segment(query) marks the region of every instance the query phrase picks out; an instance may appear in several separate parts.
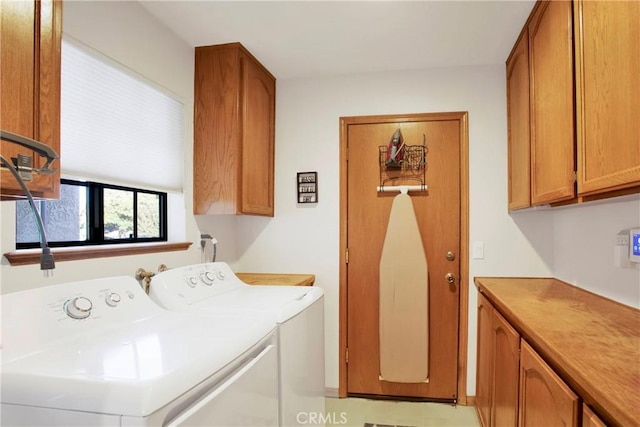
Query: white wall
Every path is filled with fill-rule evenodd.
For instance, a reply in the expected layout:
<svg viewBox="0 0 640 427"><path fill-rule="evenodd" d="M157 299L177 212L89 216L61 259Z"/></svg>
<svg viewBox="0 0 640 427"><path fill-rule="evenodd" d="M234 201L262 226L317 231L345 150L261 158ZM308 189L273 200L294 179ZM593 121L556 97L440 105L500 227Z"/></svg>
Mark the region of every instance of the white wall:
<svg viewBox="0 0 640 427"><path fill-rule="evenodd" d="M173 241L190 241L199 242L199 235L192 214L192 190L193 90L193 49L156 21L136 2L92 2L70 1L63 5L63 31L65 36L70 36L116 61L176 95L185 104L185 189L184 196L171 196L173 213L169 238ZM80 261L58 262L51 278L45 279L39 269L39 265L11 266L3 257L0 274L3 293L23 290L28 288L91 278L118 275L134 275L138 267L155 271L158 265L163 263L170 267L198 262L200 258L198 245L194 245L186 251ZM2 222L0 246L1 254L15 250L15 203L5 201L0 204Z"/></svg>
<svg viewBox="0 0 640 427"><path fill-rule="evenodd" d="M554 210L554 274L557 278L630 306L640 308L640 264L632 265L632 268L619 268L614 266L614 246L617 233L624 229L640 227L640 197L636 195L607 201L595 202L581 206L570 207Z"/></svg>

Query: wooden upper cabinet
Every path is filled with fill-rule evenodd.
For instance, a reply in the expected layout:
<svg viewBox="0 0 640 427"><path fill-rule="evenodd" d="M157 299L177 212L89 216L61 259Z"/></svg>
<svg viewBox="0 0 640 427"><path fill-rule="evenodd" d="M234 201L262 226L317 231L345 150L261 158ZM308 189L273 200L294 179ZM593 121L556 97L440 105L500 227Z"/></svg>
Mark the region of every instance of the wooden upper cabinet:
<svg viewBox="0 0 640 427"><path fill-rule="evenodd" d="M52 148L60 155L60 75L62 20L62 1L44 0L40 1L0 1L0 129L39 141ZM57 198L59 194L60 162L56 160L51 167L58 170L54 175L33 174L33 180L26 184L35 198ZM34 167L42 167L45 163L45 159L29 149L2 140L0 148L3 157L9 161L20 153L32 157ZM3 199L13 199L24 194L9 170L2 168L0 180L0 192Z"/></svg>
<svg viewBox="0 0 640 427"><path fill-rule="evenodd" d="M528 32L525 28L506 63L507 81L507 110L508 132L508 206L510 211L531 206L530 149L530 132L529 119L530 111L529 104L530 100Z"/></svg>
<svg viewBox="0 0 640 427"><path fill-rule="evenodd" d="M570 199L575 196L575 159L574 106L573 33L571 1L545 1L538 4L528 27L529 41L530 90L531 102L530 122L531 130L531 200L533 206Z"/></svg>
<svg viewBox="0 0 640 427"><path fill-rule="evenodd" d="M275 79L239 42L220 45L199 47L195 48L195 88L194 137L194 214L200 215L217 214L244 214L268 216L274 216L274 148L275 126Z"/></svg>
<svg viewBox="0 0 640 427"><path fill-rule="evenodd" d="M578 184L579 194L586 195L627 188L640 185L640 129L638 125L640 118L640 1L591 1L575 0L574 7L575 47L577 100L576 105L578 153Z"/></svg>
<svg viewBox="0 0 640 427"><path fill-rule="evenodd" d="M526 342L522 339L521 348L519 414L519 427L536 427L540 426L555 427L578 427L579 398L572 391Z"/></svg>

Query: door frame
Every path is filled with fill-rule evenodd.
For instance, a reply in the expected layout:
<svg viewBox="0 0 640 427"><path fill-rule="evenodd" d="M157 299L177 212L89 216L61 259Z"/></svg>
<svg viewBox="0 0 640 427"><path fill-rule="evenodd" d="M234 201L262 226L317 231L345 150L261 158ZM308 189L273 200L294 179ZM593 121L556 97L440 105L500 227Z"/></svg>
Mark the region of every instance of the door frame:
<svg viewBox="0 0 640 427"><path fill-rule="evenodd" d="M460 128L460 257L459 298L457 384L457 403L463 405L473 404L473 399L468 399L466 390L467 384L468 317L469 277L469 254L468 250L469 232L469 186L468 171L469 167L468 154L468 112L448 112L444 113L429 113L340 117L340 247L339 254L340 258L339 301L339 382L338 397L347 397L347 288L347 209L348 191L347 182L348 160L348 126L358 124L399 123L405 123L429 120L433 121L442 120L458 120Z"/></svg>

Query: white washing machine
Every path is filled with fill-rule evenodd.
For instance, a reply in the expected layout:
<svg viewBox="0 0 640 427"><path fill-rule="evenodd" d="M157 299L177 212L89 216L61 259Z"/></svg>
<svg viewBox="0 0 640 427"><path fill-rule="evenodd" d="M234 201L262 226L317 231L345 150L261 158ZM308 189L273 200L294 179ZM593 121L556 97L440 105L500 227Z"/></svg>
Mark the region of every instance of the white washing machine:
<svg viewBox="0 0 640 427"><path fill-rule="evenodd" d="M324 360L324 290L313 286L251 286L241 281L225 262L212 262L167 270L154 276L149 294L153 300L169 310L214 313L231 312L260 313L270 315L278 324L279 369L280 383L280 425L284 427L318 425L324 424L325 365Z"/></svg>
<svg viewBox="0 0 640 427"><path fill-rule="evenodd" d="M202 314L169 312L152 302L133 278L124 276L57 285L2 295L1 426L273 426L279 424L276 325L273 320L260 315L248 316L229 312Z"/></svg>

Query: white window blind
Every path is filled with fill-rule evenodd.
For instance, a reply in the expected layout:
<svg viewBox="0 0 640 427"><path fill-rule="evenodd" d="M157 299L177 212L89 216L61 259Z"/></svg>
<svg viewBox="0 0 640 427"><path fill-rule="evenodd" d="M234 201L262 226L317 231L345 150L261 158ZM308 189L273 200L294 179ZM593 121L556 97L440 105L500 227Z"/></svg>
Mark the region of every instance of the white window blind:
<svg viewBox="0 0 640 427"><path fill-rule="evenodd" d="M63 40L62 49L61 108L61 171L64 177L72 177L163 191L181 192L183 188L183 159L184 107L182 103L120 66L67 40Z"/></svg>

